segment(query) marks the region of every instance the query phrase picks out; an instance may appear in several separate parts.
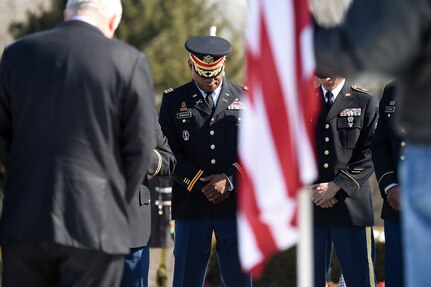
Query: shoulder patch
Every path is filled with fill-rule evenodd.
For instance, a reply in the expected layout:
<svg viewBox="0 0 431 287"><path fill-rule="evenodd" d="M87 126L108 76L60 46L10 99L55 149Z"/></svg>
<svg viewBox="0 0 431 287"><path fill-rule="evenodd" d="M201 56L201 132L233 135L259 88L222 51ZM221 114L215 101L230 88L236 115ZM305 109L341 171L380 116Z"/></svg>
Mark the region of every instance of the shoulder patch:
<svg viewBox="0 0 431 287"><path fill-rule="evenodd" d="M354 85L350 87L352 88L352 89L359 92L365 93L371 95L372 95L367 89Z"/></svg>
<svg viewBox="0 0 431 287"><path fill-rule="evenodd" d="M249 89L247 85L244 85L243 88L243 90L248 91Z"/></svg>
<svg viewBox="0 0 431 287"><path fill-rule="evenodd" d="M165 95L166 94L171 92L175 89L171 88L167 88L169 89L164 90Z"/></svg>

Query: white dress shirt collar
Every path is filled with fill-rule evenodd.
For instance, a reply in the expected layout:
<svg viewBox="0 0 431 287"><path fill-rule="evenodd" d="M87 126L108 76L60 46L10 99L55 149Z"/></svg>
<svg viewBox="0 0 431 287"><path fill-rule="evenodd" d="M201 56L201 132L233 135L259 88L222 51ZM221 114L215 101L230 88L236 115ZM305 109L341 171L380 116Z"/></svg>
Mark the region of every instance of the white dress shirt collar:
<svg viewBox="0 0 431 287"><path fill-rule="evenodd" d="M343 81L336 87L335 88L332 92L333 95L332 102L335 102L335 100L338 95L341 91L345 83L345 79L343 79ZM323 93L324 98L327 91L323 86L324 85L320 85Z"/></svg>
<svg viewBox="0 0 431 287"><path fill-rule="evenodd" d="M74 16L69 19L72 20L84 22L95 27L97 27L97 22L87 17L81 16Z"/></svg>

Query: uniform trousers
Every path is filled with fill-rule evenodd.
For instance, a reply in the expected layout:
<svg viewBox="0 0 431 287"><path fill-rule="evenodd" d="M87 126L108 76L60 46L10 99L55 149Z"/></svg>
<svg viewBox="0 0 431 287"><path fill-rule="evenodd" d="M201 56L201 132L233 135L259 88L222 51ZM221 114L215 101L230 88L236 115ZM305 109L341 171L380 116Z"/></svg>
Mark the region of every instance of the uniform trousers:
<svg viewBox="0 0 431 287"><path fill-rule="evenodd" d="M375 247L374 242L374 238L371 227L341 226L319 226L314 228L314 277L315 287L324 287L331 262L333 248L335 248L338 259L347 287L372 287L376 286L376 280L374 272Z"/></svg>
<svg viewBox="0 0 431 287"><path fill-rule="evenodd" d="M133 248L129 254L125 256L125 260L124 271L121 284L121 287L148 287L148 279L150 259L150 252L148 246L143 246L145 247Z"/></svg>
<svg viewBox="0 0 431 287"><path fill-rule="evenodd" d="M405 286L404 281L402 244L401 235L401 227L400 223L394 221L386 220L384 221L385 243L385 264L384 268L385 274L385 287L401 287Z"/></svg>
<svg viewBox="0 0 431 287"><path fill-rule="evenodd" d="M8 244L2 246L3 256L3 266L2 287L9 287L30 286L35 287L93 287L97 286L110 287L117 287L120 283L123 270L123 256L107 254L96 250L88 250L69 247L49 242L38 242L40 243L22 244Z"/></svg>
<svg viewBox="0 0 431 287"><path fill-rule="evenodd" d="M199 287L204 286L205 275L210 256L213 230L216 238L216 250L222 285L224 287L245 287L252 286L251 275L247 275L242 272L239 260L236 221L234 218L230 219L208 219L175 220L175 234L174 255L175 256L173 286L176 287Z"/></svg>
<svg viewBox="0 0 431 287"><path fill-rule="evenodd" d="M426 145L414 145L410 143L406 146L404 154L406 158L405 161L400 162L402 210L401 214L402 238L404 256L405 286L430 286L431 267L431 147Z"/></svg>

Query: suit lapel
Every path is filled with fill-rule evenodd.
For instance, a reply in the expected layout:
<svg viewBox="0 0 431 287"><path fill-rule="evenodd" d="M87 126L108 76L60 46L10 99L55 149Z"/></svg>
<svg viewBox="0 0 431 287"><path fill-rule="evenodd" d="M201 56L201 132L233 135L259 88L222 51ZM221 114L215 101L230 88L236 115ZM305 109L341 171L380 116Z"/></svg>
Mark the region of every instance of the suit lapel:
<svg viewBox="0 0 431 287"><path fill-rule="evenodd" d="M229 107L235 99L233 95L231 94L230 89L225 79L217 102L216 108L213 115L214 117L221 112L226 109L227 109L228 105Z"/></svg>
<svg viewBox="0 0 431 287"><path fill-rule="evenodd" d="M353 100L354 99L351 93L349 84L346 82L343 87L332 106L327 115L326 120L328 121L333 118L335 117L343 111L346 107L350 105L350 104Z"/></svg>
<svg viewBox="0 0 431 287"><path fill-rule="evenodd" d="M190 93L192 96L193 106L197 109L207 114L207 115L211 115L212 112L210 108L204 98L202 94L199 90L193 80L191 83L191 89Z"/></svg>

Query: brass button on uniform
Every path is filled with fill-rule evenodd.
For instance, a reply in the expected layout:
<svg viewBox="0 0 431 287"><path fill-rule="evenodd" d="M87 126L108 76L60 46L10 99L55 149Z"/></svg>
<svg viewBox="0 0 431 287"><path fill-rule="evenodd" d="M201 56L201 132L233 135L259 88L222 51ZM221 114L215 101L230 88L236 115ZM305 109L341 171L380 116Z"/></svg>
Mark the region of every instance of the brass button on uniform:
<svg viewBox="0 0 431 287"><path fill-rule="evenodd" d="M214 160L213 158L211 161L211 164L215 164L216 162L215 158Z"/></svg>
<svg viewBox="0 0 431 287"><path fill-rule="evenodd" d="M325 155L329 155L329 150L325 150L324 153Z"/></svg>
<svg viewBox="0 0 431 287"><path fill-rule="evenodd" d="M329 142L330 138L329 140L329 137L325 137L324 141L325 139L325 142Z"/></svg>
<svg viewBox="0 0 431 287"><path fill-rule="evenodd" d="M325 129L329 129L330 125L329 124L325 124Z"/></svg>
<svg viewBox="0 0 431 287"><path fill-rule="evenodd" d="M215 118L211 118L211 122L214 122Z"/></svg>
<svg viewBox="0 0 431 287"><path fill-rule="evenodd" d="M216 147L213 143L210 147L213 151Z"/></svg>
<svg viewBox="0 0 431 287"><path fill-rule="evenodd" d="M212 129L210 132L210 135L214 135L215 133Z"/></svg>
<svg viewBox="0 0 431 287"><path fill-rule="evenodd" d="M330 167L329 166L329 164L328 163L324 163L323 167L326 168Z"/></svg>
<svg viewBox="0 0 431 287"><path fill-rule="evenodd" d="M406 142L403 141L399 144L403 147L407 146L406 145Z"/></svg>
<svg viewBox="0 0 431 287"><path fill-rule="evenodd" d="M400 158L401 161L404 161L405 160L405 156L403 155L401 155Z"/></svg>

